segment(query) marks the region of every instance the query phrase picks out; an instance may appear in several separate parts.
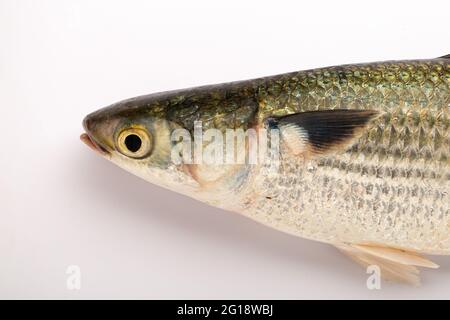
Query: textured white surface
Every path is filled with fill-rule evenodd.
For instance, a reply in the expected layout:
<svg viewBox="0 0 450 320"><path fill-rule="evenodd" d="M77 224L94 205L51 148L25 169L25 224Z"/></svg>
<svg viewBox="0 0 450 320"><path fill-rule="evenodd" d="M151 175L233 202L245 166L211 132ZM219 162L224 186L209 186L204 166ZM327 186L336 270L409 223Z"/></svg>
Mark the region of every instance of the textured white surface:
<svg viewBox="0 0 450 320"><path fill-rule="evenodd" d="M276 6L265 2L226 1L220 4L206 1L10 1L0 0L0 113L2 121L0 199L0 298L394 298L450 298L450 258L434 258L442 269L423 272L423 286L419 288L384 283L379 291L367 290L365 271L329 246L292 237L267 228L238 215L227 213L146 183L97 156L78 140L84 115L98 108L124 98L158 91L255 77L329 65L391 59L426 58L450 53L448 27L450 5L444 1L406 2L379 1L368 6L358 1L277 2ZM81 290L71 291L66 288L66 269L70 264L81 267Z"/></svg>

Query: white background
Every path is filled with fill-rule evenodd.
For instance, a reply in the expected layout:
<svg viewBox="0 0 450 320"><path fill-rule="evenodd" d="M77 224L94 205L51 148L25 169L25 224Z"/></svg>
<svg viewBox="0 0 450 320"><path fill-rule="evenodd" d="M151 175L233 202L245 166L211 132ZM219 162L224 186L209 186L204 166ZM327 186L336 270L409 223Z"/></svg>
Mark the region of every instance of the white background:
<svg viewBox="0 0 450 320"><path fill-rule="evenodd" d="M420 288L383 283L380 291L368 291L365 271L329 246L282 234L235 214L216 209L144 182L99 157L79 141L82 119L87 113L122 99L152 92L237 80L329 65L393 59L429 58L450 54L450 6L448 1L254 1L48 1L0 0L0 169L0 298L361 298L450 298L450 258L435 257L442 269L423 272L423 284ZM81 290L72 292L66 288L66 270L69 265L80 265L82 275Z"/></svg>

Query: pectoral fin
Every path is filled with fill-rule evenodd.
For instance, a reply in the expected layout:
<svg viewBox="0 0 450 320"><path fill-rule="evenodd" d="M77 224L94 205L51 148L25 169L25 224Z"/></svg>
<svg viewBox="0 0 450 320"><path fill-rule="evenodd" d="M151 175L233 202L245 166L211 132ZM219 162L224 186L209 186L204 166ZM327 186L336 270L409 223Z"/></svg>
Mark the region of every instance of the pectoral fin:
<svg viewBox="0 0 450 320"><path fill-rule="evenodd" d="M357 262L366 267L370 265L375 265L380 268L382 277L387 280L392 280L406 282L415 285L420 285L420 270L416 267L438 268L438 265L427 259L417 253L409 251L388 247L372 245L348 244L343 244L335 246L341 251Z"/></svg>
<svg viewBox="0 0 450 320"><path fill-rule="evenodd" d="M318 155L327 153L335 150L344 149L350 145L360 134L370 121L379 114L377 111L369 110L335 109L336 110L321 110L298 113L276 118L271 118L269 123L272 127L276 127L280 130L283 141L285 141L290 150L296 155L306 153L310 153Z"/></svg>

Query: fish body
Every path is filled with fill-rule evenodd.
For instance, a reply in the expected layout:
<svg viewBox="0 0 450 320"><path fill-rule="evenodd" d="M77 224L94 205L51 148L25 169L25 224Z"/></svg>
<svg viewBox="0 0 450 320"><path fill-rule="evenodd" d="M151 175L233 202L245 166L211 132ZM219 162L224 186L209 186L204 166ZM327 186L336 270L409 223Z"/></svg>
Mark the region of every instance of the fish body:
<svg viewBox="0 0 450 320"><path fill-rule="evenodd" d="M381 265L386 277L418 283L416 266L437 267L420 254L450 254L450 146L449 142L450 76L450 56L429 60L395 61L329 67L237 82L153 94L125 100L93 113L85 118L84 125L87 132L82 139L119 166L151 182L227 210L238 212L264 224L293 235L332 244L351 256L360 263ZM204 130L213 129L223 133L227 130L278 130L278 152L257 163L209 164L192 162L173 164L173 130L183 129L193 138L199 122ZM142 154L131 154L125 139L134 132L140 140L140 146L150 145ZM252 145L249 141L244 147L247 152Z"/></svg>

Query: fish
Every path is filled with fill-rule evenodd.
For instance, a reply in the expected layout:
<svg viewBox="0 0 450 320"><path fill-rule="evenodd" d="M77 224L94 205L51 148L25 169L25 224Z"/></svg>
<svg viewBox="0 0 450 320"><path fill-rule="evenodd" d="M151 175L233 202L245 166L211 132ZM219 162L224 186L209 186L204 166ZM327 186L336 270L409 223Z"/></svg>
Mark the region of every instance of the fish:
<svg viewBox="0 0 450 320"><path fill-rule="evenodd" d="M80 139L100 155L126 170L152 183L225 210L238 213L265 225L294 236L330 244L363 266L378 266L383 278L420 285L420 268L439 268L427 255L450 255L450 146L449 142L450 76L450 54L440 58L375 62L326 67L246 80L150 94L123 100L89 114L83 120L84 132ZM256 160L249 161L255 150L259 153Z"/></svg>

